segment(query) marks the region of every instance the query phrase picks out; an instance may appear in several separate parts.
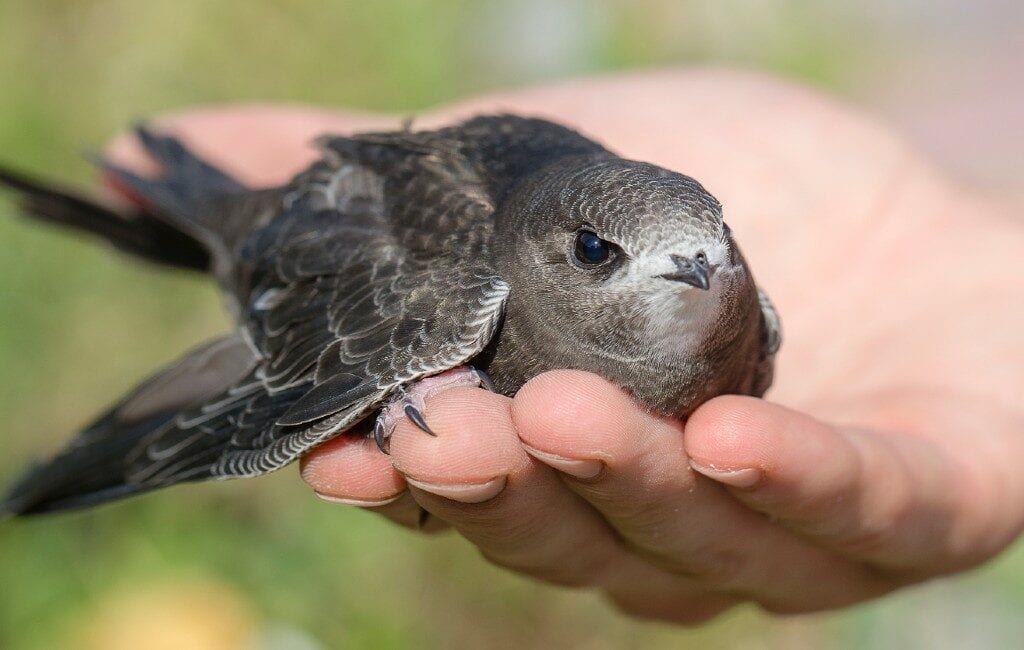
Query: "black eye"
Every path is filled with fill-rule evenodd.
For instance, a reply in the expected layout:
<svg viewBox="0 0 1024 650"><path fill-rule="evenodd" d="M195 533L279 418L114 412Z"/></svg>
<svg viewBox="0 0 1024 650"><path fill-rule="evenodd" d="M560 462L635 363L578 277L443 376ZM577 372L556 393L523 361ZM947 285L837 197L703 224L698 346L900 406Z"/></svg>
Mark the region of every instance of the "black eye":
<svg viewBox="0 0 1024 650"><path fill-rule="evenodd" d="M601 238L594 232L587 230L580 230L576 234L573 252L574 259L580 266L589 267L600 265L608 261L611 256L611 249L609 243Z"/></svg>

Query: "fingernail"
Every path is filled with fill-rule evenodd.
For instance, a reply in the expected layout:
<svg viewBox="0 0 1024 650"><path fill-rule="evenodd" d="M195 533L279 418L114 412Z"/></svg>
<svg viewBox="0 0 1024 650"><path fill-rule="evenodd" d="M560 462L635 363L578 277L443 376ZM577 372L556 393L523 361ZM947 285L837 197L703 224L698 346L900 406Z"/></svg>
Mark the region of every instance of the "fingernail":
<svg viewBox="0 0 1024 650"><path fill-rule="evenodd" d="M602 470L603 464L600 460L588 459L571 459L523 445L524 449L533 457L559 471L580 479L591 479L597 476Z"/></svg>
<svg viewBox="0 0 1024 650"><path fill-rule="evenodd" d="M314 491L314 494L320 499L328 502L366 508L378 507L389 504L399 499L402 495L402 492L393 496L378 500L368 500L328 495Z"/></svg>
<svg viewBox="0 0 1024 650"><path fill-rule="evenodd" d="M742 488L750 488L757 484L762 478L762 474L760 470L755 468L725 469L701 465L691 460L690 465L693 470L711 479L733 487Z"/></svg>
<svg viewBox="0 0 1024 650"><path fill-rule="evenodd" d="M468 504L480 503L491 499L498 495L504 488L508 477L501 476L483 483L469 484L436 484L413 479L405 476L407 483L419 489L444 498Z"/></svg>

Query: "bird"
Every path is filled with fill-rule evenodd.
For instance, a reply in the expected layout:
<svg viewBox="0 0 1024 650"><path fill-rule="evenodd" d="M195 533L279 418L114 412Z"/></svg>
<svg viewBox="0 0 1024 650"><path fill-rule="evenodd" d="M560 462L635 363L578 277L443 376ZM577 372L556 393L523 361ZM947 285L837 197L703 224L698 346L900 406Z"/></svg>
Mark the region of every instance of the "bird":
<svg viewBox="0 0 1024 650"><path fill-rule="evenodd" d="M649 163L625 159L572 128L537 117L499 114L478 116L440 128L322 136L314 142L320 157L282 186L253 188L194 154L180 139L140 124L134 134L160 171L149 178L97 157L99 169L137 207L116 210L74 191L0 167L0 184L15 192L22 210L30 216L100 237L128 254L156 264L211 275L222 290L236 326L229 334L200 346L144 381L48 460L29 468L0 501L0 515L11 516L82 508L184 482L256 476L281 468L336 435L371 436L387 454L390 434L403 416L432 436L425 399L456 386L476 386L511 397L530 377L561 368L590 371L621 387L642 407L655 414L684 419L706 400L723 393L762 396L770 386L781 339L779 315L756 283L716 200L696 179Z"/></svg>

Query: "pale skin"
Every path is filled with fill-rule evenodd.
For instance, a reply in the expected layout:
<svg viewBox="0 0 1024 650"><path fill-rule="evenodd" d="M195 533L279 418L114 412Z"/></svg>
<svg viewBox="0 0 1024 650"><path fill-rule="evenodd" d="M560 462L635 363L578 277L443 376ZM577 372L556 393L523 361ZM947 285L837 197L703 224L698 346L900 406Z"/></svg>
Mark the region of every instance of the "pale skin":
<svg viewBox="0 0 1024 650"><path fill-rule="evenodd" d="M783 319L784 337L775 385L764 399L724 395L701 406L686 423L650 416L619 389L596 376L576 371L554 371L533 379L512 399L473 388L456 388L427 400L426 416L436 439L402 421L385 457L369 439L340 437L309 454L301 464L303 478L322 498L369 507L401 525L415 526L421 506L431 514L428 530L452 527L497 565L553 583L598 589L628 614L687 624L705 622L739 602L752 601L773 612L807 612L850 605L924 579L967 569L996 555L1024 529L1024 342L1023 220L1013 206L955 184L895 135L858 112L808 90L769 78L724 71L668 71L565 83L476 99L417 118L415 127L433 126L481 112L503 111L551 117L580 129L624 156L649 161L696 177L723 203L726 220ZM398 127L401 119L299 108L249 106L192 110L156 122L254 186L282 182L315 156L306 143L321 133ZM142 170L152 169L127 136L113 145L112 157Z"/></svg>

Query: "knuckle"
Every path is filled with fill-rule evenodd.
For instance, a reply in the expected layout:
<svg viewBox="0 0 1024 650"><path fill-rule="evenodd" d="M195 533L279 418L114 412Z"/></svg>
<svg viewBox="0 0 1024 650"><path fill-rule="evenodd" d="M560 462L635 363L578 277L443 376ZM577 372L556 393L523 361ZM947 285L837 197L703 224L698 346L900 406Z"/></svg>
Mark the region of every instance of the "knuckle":
<svg viewBox="0 0 1024 650"><path fill-rule="evenodd" d="M677 563L677 572L709 587L724 589L737 584L745 566L744 556L732 549L725 549L717 548L706 548L695 554L683 564Z"/></svg>
<svg viewBox="0 0 1024 650"><path fill-rule="evenodd" d="M485 559L493 564L547 583L565 587L578 588L592 587L600 584L608 570L611 560L610 556L593 553L580 553L578 548L569 549L553 555L517 552L510 549L496 549L480 548L480 553Z"/></svg>
<svg viewBox="0 0 1024 650"><path fill-rule="evenodd" d="M692 627L704 624L714 619L730 608L732 604L723 602L719 599L702 594L681 598L674 598L669 602L651 595L637 596L633 594L625 594L607 593L606 597L616 609L634 618L647 620L669 622L683 626Z"/></svg>
<svg viewBox="0 0 1024 650"><path fill-rule="evenodd" d="M871 555L892 550L906 524L916 513L915 504L908 490L898 489L887 492L883 501L871 508L871 512L857 521L852 530L846 533L840 543L841 547L847 552L859 555Z"/></svg>
<svg viewBox="0 0 1024 650"><path fill-rule="evenodd" d="M675 476L660 477L630 485L628 493L618 482L616 475L627 471L628 465L610 467L606 465L606 469L591 482L575 482L577 489L587 500L614 519L615 526L621 529L648 533L655 535L664 530L667 521L671 521L680 515L680 508L691 508L694 500L693 492L697 485L696 477L691 473Z"/></svg>
<svg viewBox="0 0 1024 650"><path fill-rule="evenodd" d="M688 548L684 551L672 551L654 554L650 551L631 545L631 552L646 558L650 562L679 577L685 578L709 588L720 590L727 590L740 583L747 567L748 559L745 554L733 548L709 544L704 544L695 548Z"/></svg>

